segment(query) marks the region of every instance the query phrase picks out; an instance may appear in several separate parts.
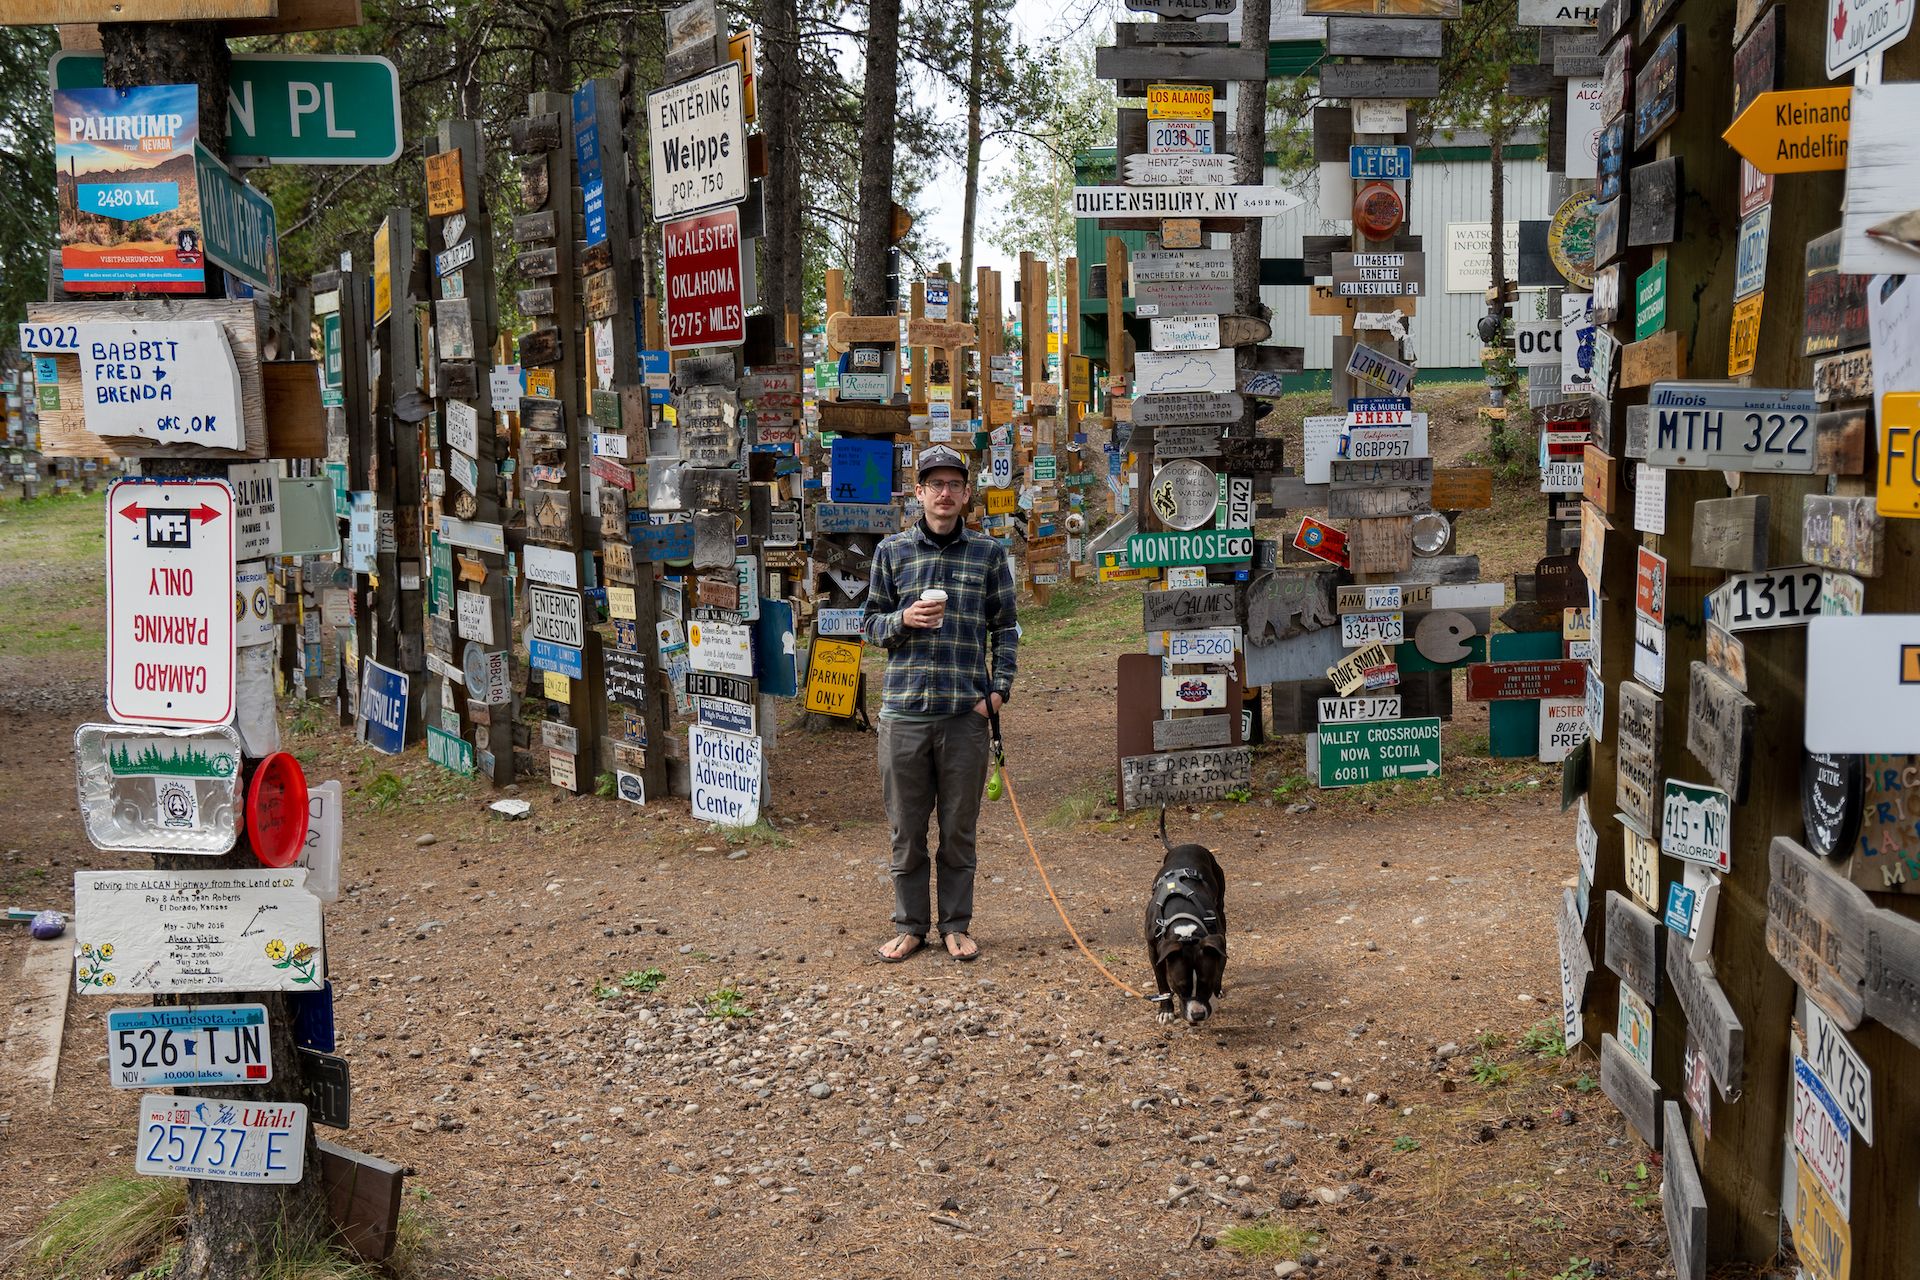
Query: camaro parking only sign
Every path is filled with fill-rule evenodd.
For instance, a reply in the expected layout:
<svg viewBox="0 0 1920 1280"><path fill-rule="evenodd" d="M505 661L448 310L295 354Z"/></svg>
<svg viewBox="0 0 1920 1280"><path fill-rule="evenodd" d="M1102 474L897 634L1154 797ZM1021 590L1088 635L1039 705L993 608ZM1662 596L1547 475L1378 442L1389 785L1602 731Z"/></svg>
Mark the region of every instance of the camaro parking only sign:
<svg viewBox="0 0 1920 1280"><path fill-rule="evenodd" d="M195 725L226 723L232 718L235 653L234 493L225 482L210 480L148 482L125 479L111 486L107 503L108 654L107 703L112 719L124 723Z"/></svg>

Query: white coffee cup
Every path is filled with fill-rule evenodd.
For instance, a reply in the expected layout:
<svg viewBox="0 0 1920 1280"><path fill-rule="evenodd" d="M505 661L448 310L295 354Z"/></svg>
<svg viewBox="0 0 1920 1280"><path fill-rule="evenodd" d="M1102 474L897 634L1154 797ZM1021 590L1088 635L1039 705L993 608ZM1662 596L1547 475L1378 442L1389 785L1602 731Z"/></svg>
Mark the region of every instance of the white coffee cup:
<svg viewBox="0 0 1920 1280"><path fill-rule="evenodd" d="M921 603L936 603L944 606L948 598L948 594L943 588L931 588L922 592L920 596ZM938 629L942 623L936 623L934 629Z"/></svg>

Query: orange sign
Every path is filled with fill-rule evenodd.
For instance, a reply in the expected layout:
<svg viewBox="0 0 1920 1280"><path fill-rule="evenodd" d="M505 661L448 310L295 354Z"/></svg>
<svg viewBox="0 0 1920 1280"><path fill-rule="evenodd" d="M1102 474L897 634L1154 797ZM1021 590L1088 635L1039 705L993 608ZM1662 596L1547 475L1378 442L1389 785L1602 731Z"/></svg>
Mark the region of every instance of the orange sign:
<svg viewBox="0 0 1920 1280"><path fill-rule="evenodd" d="M1728 362L1728 377L1736 377L1752 373L1756 364L1762 306L1764 292L1740 300L1735 304L1731 323Z"/></svg>
<svg viewBox="0 0 1920 1280"><path fill-rule="evenodd" d="M464 195L461 179L461 151L456 149L427 156L425 162L427 190L427 209L430 216L444 216L464 211Z"/></svg>
<svg viewBox="0 0 1920 1280"><path fill-rule="evenodd" d="M1851 86L1767 92L1757 96L1721 136L1761 174L1774 174L1845 169L1850 129Z"/></svg>

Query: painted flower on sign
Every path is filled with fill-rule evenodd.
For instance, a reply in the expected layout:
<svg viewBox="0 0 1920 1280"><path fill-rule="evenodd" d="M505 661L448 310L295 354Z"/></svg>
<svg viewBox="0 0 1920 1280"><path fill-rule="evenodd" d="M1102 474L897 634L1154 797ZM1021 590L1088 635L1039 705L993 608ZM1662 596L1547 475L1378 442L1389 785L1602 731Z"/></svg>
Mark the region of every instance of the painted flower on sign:
<svg viewBox="0 0 1920 1280"><path fill-rule="evenodd" d="M104 966L113 958L115 948L112 942L97 944L82 944L80 950L80 961L76 974L78 984L81 990L92 988L109 988L115 985L117 980L114 974Z"/></svg>
<svg viewBox="0 0 1920 1280"><path fill-rule="evenodd" d="M264 948L266 956L273 961L275 969L293 969L295 981L304 984L316 983L314 959L318 949L311 944L298 941L290 948L284 940L276 938L269 941Z"/></svg>

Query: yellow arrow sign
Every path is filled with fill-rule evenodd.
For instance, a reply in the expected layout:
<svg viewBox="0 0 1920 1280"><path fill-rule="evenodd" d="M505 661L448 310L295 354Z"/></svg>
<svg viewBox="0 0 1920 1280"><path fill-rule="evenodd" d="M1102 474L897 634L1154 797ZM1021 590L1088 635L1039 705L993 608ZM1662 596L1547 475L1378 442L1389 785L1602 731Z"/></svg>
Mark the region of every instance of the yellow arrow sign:
<svg viewBox="0 0 1920 1280"><path fill-rule="evenodd" d="M1724 133L1722 138L1761 173L1772 174L1845 169L1848 146L1851 90L1850 86L1767 92L1757 96Z"/></svg>

